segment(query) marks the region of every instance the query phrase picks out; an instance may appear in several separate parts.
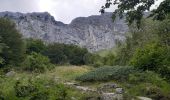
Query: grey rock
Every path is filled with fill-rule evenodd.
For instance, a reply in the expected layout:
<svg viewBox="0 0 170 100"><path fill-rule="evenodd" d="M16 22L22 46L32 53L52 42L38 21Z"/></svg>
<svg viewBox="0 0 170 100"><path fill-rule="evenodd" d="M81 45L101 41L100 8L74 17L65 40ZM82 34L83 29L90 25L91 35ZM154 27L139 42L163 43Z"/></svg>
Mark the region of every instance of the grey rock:
<svg viewBox="0 0 170 100"><path fill-rule="evenodd" d="M123 95L122 94L108 93L103 93L101 97L102 100L123 100Z"/></svg>
<svg viewBox="0 0 170 100"><path fill-rule="evenodd" d="M105 88L118 88L118 85L114 83L108 83L110 84L106 84L102 87Z"/></svg>
<svg viewBox="0 0 170 100"><path fill-rule="evenodd" d="M153 100L150 98L138 96L137 98L140 100Z"/></svg>
<svg viewBox="0 0 170 100"><path fill-rule="evenodd" d="M116 88L115 91L117 94L122 94L124 92L123 88Z"/></svg>
<svg viewBox="0 0 170 100"><path fill-rule="evenodd" d="M105 84L102 86L98 88L98 90L100 93L107 92L111 92L115 90L117 87L118 89L118 85L114 83L108 83L106 84Z"/></svg>
<svg viewBox="0 0 170 100"><path fill-rule="evenodd" d="M78 84L76 83L70 82L66 82L63 84L70 86L78 86Z"/></svg>
<svg viewBox="0 0 170 100"><path fill-rule="evenodd" d="M80 90L84 92L98 92L96 90L88 87L80 86L76 86L76 89Z"/></svg>
<svg viewBox="0 0 170 100"><path fill-rule="evenodd" d="M17 72L11 71L5 74L7 75L5 76L10 77L14 77L16 73Z"/></svg>
<svg viewBox="0 0 170 100"><path fill-rule="evenodd" d="M61 22L57 21L55 21L54 17L49 14L48 12L40 13L22 13L16 12L18 13L8 12L0 12L0 17L5 17L10 19L16 23L17 29L21 32L25 39L26 38L36 38L41 39L49 43L54 42L61 43L78 45L78 46L87 48L88 50L92 52L115 47L117 42L124 42L125 40L125 34L128 30L128 26L126 24L124 19L119 19L117 18L114 23L111 18L112 14L111 13L107 13L100 15L93 16L87 17L80 17L75 19L69 24L65 24Z"/></svg>

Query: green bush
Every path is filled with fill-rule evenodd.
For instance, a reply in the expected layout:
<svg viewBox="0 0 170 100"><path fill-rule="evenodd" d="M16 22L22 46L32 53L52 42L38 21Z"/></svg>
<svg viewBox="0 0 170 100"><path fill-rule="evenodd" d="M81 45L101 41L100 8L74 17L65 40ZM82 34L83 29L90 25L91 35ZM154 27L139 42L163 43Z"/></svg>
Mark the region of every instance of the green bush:
<svg viewBox="0 0 170 100"><path fill-rule="evenodd" d="M115 66L111 67L105 67L97 68L97 69L87 73L81 76L77 77L77 80L85 82L88 81L105 81L112 80L123 81L128 79L128 75L136 71L133 67L123 66Z"/></svg>
<svg viewBox="0 0 170 100"><path fill-rule="evenodd" d="M40 92L33 94L33 96L29 99L32 100L49 100L49 96L48 92Z"/></svg>
<svg viewBox="0 0 170 100"><path fill-rule="evenodd" d="M143 48L138 48L132 58L130 62L130 66L131 65L138 69L146 71L144 70L147 70L154 71L162 75L162 76L168 78L166 79L170 79L169 75L170 73L170 51L169 47L162 45L161 45L157 43L148 43L150 44L146 44Z"/></svg>
<svg viewBox="0 0 170 100"><path fill-rule="evenodd" d="M0 90L0 100L5 100L5 98L2 92Z"/></svg>
<svg viewBox="0 0 170 100"><path fill-rule="evenodd" d="M161 87L153 85L154 84L144 83L140 84L142 83L135 85L134 86L129 88L128 90L127 88L127 93L131 95L128 95L132 97L138 96L142 96L152 98L154 100L169 100L170 98L169 92L164 91Z"/></svg>
<svg viewBox="0 0 170 100"><path fill-rule="evenodd" d="M24 68L29 71L39 72L43 72L47 70L48 69L52 68L53 66L50 62L49 58L38 53L32 52L34 53L32 53L29 55L27 57L23 65L24 66L26 66Z"/></svg>
<svg viewBox="0 0 170 100"><path fill-rule="evenodd" d="M150 43L152 44L148 44L143 48L138 48L135 53L132 59L131 60L130 64L137 68L141 69L142 70L152 70L156 71L158 70L160 65L161 65L161 62L165 59L166 55L164 54L166 54L165 50L166 50L165 48L161 46L156 43Z"/></svg>
<svg viewBox="0 0 170 100"><path fill-rule="evenodd" d="M18 81L14 87L15 93L16 98L24 100L70 100L69 91L68 93L69 89L68 89L62 84L54 83L54 81L46 80L47 81L40 79L38 80L30 80L26 83Z"/></svg>
<svg viewBox="0 0 170 100"><path fill-rule="evenodd" d="M169 92L170 88L170 84L164 80L164 79L160 77L160 75L153 72L147 71L143 72L139 72L131 73L129 76L128 82L130 85L130 89L128 86L127 88L127 92L134 96L144 96L149 97L155 100L170 100L168 99L170 95L169 96L170 90Z"/></svg>
<svg viewBox="0 0 170 100"><path fill-rule="evenodd" d="M110 53L103 58L104 62L103 60L104 64L104 65L113 66L115 58L115 55L112 53Z"/></svg>
<svg viewBox="0 0 170 100"><path fill-rule="evenodd" d="M137 72L130 74L129 75L129 82L133 84L134 84L143 83L141 82L146 83L150 83L154 84L159 85L167 83L163 78L161 78L159 74L149 71L146 71L142 72Z"/></svg>
<svg viewBox="0 0 170 100"><path fill-rule="evenodd" d="M19 82L17 82L14 88L15 89L15 93L17 97L26 97L32 94L32 92L38 91L37 90L34 86L30 84L26 85L24 85Z"/></svg>

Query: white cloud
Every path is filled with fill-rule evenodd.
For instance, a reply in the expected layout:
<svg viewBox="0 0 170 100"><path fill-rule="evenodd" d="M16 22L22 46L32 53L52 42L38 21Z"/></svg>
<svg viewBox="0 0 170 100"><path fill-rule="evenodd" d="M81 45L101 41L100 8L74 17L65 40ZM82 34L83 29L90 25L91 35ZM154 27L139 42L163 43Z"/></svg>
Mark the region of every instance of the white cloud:
<svg viewBox="0 0 170 100"><path fill-rule="evenodd" d="M40 4L41 11L49 10L47 11L51 13L51 14L55 16L56 20L60 20L66 23L68 23L73 19L76 17L84 16L88 16L93 15L100 14L99 11L102 5L104 4L105 0L49 0L48 4L46 0L46 2L45 4L45 0L39 0L42 1ZM47 8L49 9L46 9Z"/></svg>
<svg viewBox="0 0 170 100"><path fill-rule="evenodd" d="M37 5L38 4L38 0L32 0L31 2L28 0L0 0L0 11L6 11L21 12L28 12L37 11L35 10L39 11L39 9Z"/></svg>
<svg viewBox="0 0 170 100"><path fill-rule="evenodd" d="M101 7L105 2L105 0L0 0L0 11L5 11L22 12L42 12L46 11L53 15L54 16L56 20L61 21L65 23L70 23L72 19L77 18L75 17L86 16L95 15L100 14L99 11ZM107 11L113 11L114 7ZM161 1L163 0L158 0Z"/></svg>

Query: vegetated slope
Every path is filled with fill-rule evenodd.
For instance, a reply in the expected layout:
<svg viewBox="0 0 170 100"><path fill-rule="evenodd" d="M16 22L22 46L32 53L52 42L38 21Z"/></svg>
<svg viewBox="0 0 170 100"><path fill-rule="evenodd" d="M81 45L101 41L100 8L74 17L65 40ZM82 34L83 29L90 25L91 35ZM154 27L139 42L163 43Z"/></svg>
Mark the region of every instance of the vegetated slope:
<svg viewBox="0 0 170 100"><path fill-rule="evenodd" d="M124 33L128 31L128 27L125 22L124 19L116 19L114 23L111 18L112 14L113 13L106 13L102 15L97 15L86 17L80 17L75 19L69 24L65 24L61 22L55 20L53 16L46 12L42 13L27 13L25 14L17 12L18 13L8 12L0 12L0 17L3 17L8 18L12 20L16 23L18 30L22 33L25 38L36 38L41 39L48 42L55 42L69 44L74 44L82 47L86 47L89 51L97 51L111 48L115 46L117 42L126 40L125 39L125 37Z"/></svg>

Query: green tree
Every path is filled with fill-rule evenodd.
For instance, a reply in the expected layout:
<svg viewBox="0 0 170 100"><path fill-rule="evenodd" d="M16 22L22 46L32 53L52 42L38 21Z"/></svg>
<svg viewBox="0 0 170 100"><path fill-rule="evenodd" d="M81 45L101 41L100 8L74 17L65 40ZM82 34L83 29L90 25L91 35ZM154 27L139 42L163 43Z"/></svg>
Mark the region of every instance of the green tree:
<svg viewBox="0 0 170 100"><path fill-rule="evenodd" d="M53 44L49 44L47 48L49 48L43 53L50 58L51 63L56 64L63 64L68 62L66 54L63 52L65 51L64 48L64 44L55 43Z"/></svg>
<svg viewBox="0 0 170 100"><path fill-rule="evenodd" d="M10 64L16 66L17 66L24 60L25 48L23 40L21 35L17 30L14 23L7 19L1 18L0 19L0 31L1 43L5 45L4 49L3 47L1 54L0 52L0 56L4 59L4 65L6 65Z"/></svg>
<svg viewBox="0 0 170 100"><path fill-rule="evenodd" d="M86 50L88 49L77 47L79 46L65 44L55 43L53 44L49 44L47 48L48 48L45 52L44 54L49 57L52 63L57 64L65 64L80 65L84 65L86 63L85 59L86 61L85 56L88 53L90 53Z"/></svg>
<svg viewBox="0 0 170 100"><path fill-rule="evenodd" d="M113 19L115 19L117 15L121 18L123 17L125 12L126 12L126 20L130 23L128 24L132 24L135 21L137 24L139 28L141 21L141 20L144 14L143 12L148 11L152 10L151 9L151 6L154 5L157 0L106 0L105 6L102 6L102 9L99 11L102 13L104 13L106 8L108 8L112 5L116 5L117 7L118 8L114 11L113 15ZM170 0L165 0L163 1L162 1L160 5L155 9L151 11L150 17L153 17L153 19L160 20L164 20L166 17L170 12Z"/></svg>
<svg viewBox="0 0 170 100"><path fill-rule="evenodd" d="M79 46L73 46L72 44L71 49L71 55L68 56L69 60L70 60L70 64L77 65L84 65L85 63L84 59L85 60L84 58L87 53L88 53L87 49L78 47Z"/></svg>
<svg viewBox="0 0 170 100"><path fill-rule="evenodd" d="M45 51L46 47L45 43L41 40L39 39L28 38L30 39L26 39L26 53L29 54L33 52L39 53L43 53Z"/></svg>
<svg viewBox="0 0 170 100"><path fill-rule="evenodd" d="M134 54L134 52L135 52L137 48L141 48L148 43L152 41L159 41L158 34L154 34L157 32L159 25L157 21L155 21L148 19L142 19L142 23L141 24L140 29L137 28L135 23L129 26L129 33L126 34L126 42L120 46L118 50L117 49L117 53L115 61L115 65L126 65L130 62L129 61Z"/></svg>

